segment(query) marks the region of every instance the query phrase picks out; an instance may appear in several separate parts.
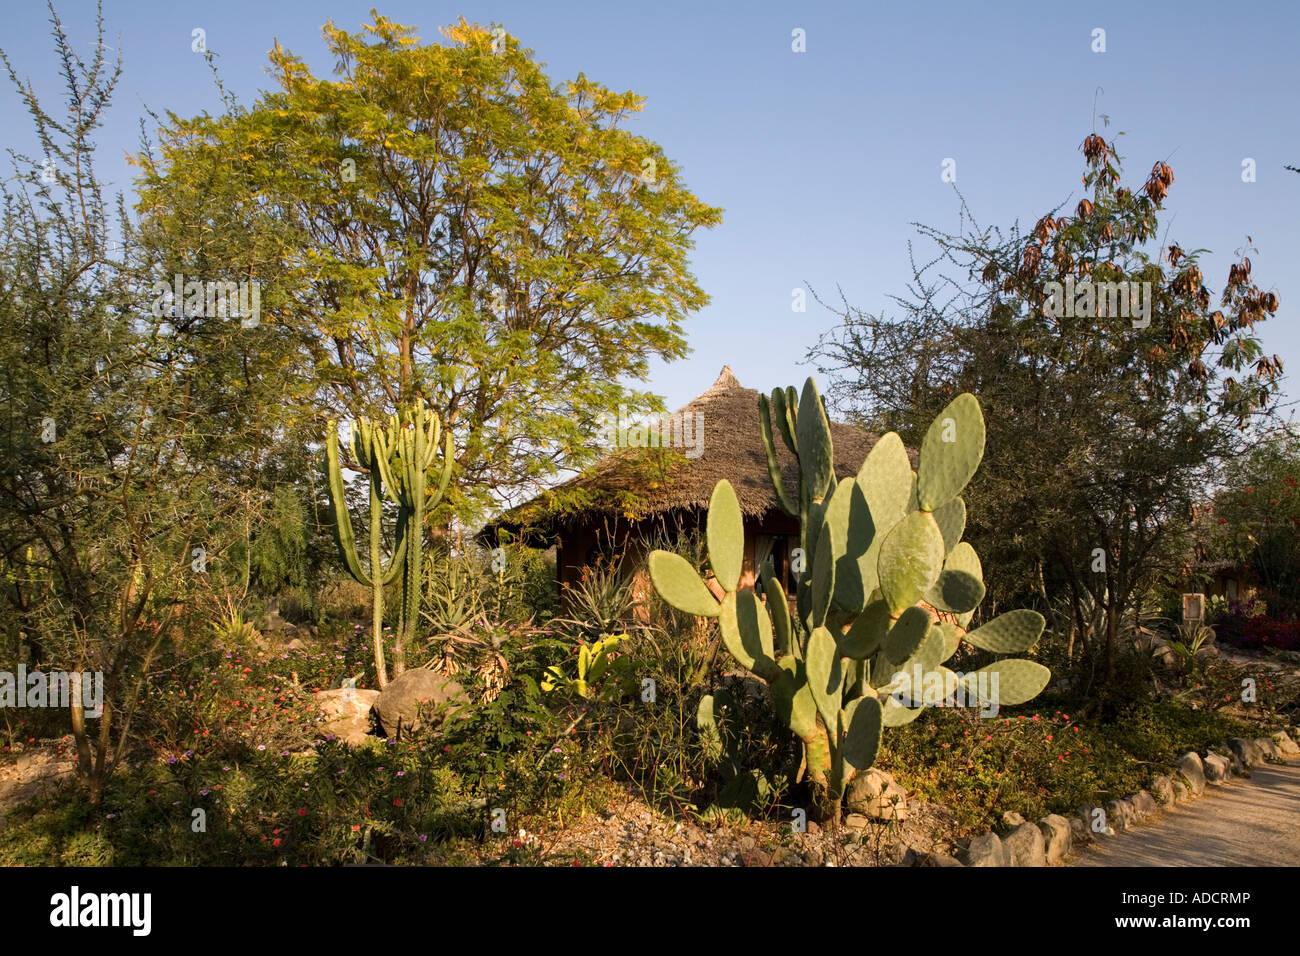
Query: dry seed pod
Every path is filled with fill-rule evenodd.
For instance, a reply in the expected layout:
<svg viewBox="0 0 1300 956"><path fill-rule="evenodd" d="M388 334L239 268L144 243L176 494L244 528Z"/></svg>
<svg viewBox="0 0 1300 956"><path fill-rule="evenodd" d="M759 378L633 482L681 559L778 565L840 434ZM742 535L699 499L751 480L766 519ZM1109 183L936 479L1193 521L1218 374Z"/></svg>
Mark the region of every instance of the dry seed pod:
<svg viewBox="0 0 1300 956"><path fill-rule="evenodd" d="M1093 206L1089 200L1085 199L1081 200L1076 210L1076 213L1079 218L1085 218L1091 214Z"/></svg>
<svg viewBox="0 0 1300 956"><path fill-rule="evenodd" d="M1086 158L1091 161L1104 156L1108 153L1108 147L1103 138L1095 133L1091 133L1084 141L1082 145L1082 149Z"/></svg>

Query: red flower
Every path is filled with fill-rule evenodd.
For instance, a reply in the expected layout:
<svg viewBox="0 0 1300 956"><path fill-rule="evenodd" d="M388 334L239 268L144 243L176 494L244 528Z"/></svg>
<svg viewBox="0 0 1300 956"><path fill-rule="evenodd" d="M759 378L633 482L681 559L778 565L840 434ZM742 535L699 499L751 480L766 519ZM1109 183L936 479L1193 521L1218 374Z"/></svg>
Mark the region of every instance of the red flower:
<svg viewBox="0 0 1300 956"><path fill-rule="evenodd" d="M395 798L393 801L393 805L396 807L401 807L403 803L402 798Z"/></svg>
<svg viewBox="0 0 1300 956"><path fill-rule="evenodd" d="M307 811L305 807L298 809L298 815L301 817L306 815Z"/></svg>
<svg viewBox="0 0 1300 956"><path fill-rule="evenodd" d="M279 847L281 843L281 839L280 838L276 838L273 842L273 846L278 847Z"/></svg>

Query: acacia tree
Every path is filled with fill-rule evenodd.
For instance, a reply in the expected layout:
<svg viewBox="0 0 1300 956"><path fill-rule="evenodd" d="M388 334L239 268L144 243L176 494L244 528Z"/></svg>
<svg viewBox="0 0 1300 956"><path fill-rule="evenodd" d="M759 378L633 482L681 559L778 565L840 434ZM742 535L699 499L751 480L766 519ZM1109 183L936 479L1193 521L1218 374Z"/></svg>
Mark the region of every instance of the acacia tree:
<svg viewBox="0 0 1300 956"><path fill-rule="evenodd" d="M151 242L178 264L217 255L233 273L258 277L266 290L263 321L274 325L285 364L312 386L298 400L356 416L385 414L420 398L429 401L455 433L458 494L450 496L466 517L501 495L533 487L560 465L580 465L596 453L597 414L622 402L637 410L654 402L623 383L646 377L650 357L673 359L686 353L681 322L708 300L686 267L693 230L720 222L720 210L703 204L682 186L679 169L656 144L619 127L643 102L633 93L615 93L582 76L556 87L514 37L464 22L443 30L450 43L421 45L411 30L376 14L360 35L326 25L323 36L337 62L336 79L320 79L277 42L270 61L279 86L246 109L228 101L224 115L169 119L161 130L158 159L142 154L142 210Z"/></svg>
<svg viewBox="0 0 1300 956"><path fill-rule="evenodd" d="M1158 217L1175 176L1161 161L1138 191L1121 186L1121 165L1112 145L1094 131L1082 143L1090 198L1080 200L1072 216L1043 215L1028 234L977 228L963 207L963 228L955 235L919 227L939 247L935 261L914 270L915 284L898 319L843 306L842 323L810 351L821 369L841 376L829 392L835 405L871 424L896 428L911 442L952 395L971 390L989 409L988 455L968 493L976 523L969 533L983 553L993 606L1035 592L1050 612L1052 591L1065 593L1070 614L1057 626L1084 635L1086 605L1104 610L1104 626L1096 639L1106 674L1112 673L1116 641L1124 614L1176 559L1191 511L1219 464L1241 450L1251 422L1272 413L1281 361L1263 354L1254 327L1278 310L1278 297L1254 284L1248 257L1232 265L1219 307L1214 308L1194 252L1172 243L1153 259L1144 249L1157 235ZM1060 302L1067 278L1074 284L1121 282L1148 283L1150 311L1144 320L1107 296Z"/></svg>
<svg viewBox="0 0 1300 956"><path fill-rule="evenodd" d="M54 40L68 94L66 111L58 116L43 109L30 83L19 79L2 51L0 57L33 119L41 157L11 153L15 175L0 188L4 214L0 245L0 565L5 586L0 598L7 660L24 647L35 667L103 673L102 713L72 694L70 719L80 771L88 779L90 803L98 803L107 780L125 752L143 679L173 625L187 620L209 588L221 555L242 536L251 505L245 466L265 436L250 425L240 392L206 357L230 351L220 344L239 334L237 324L196 322L212 345L198 353L192 339L169 334L154 321L141 285L147 271L119 196L116 221L93 167L93 139L121 73L121 64L105 60L101 19L95 56L87 63L78 58L51 6Z"/></svg>

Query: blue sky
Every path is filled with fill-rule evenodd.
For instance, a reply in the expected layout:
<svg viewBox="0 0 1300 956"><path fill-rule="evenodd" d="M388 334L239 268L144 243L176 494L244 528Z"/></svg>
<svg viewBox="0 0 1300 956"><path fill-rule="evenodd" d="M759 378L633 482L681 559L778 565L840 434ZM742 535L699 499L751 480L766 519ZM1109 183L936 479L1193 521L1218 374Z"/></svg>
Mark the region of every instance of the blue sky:
<svg viewBox="0 0 1300 956"><path fill-rule="evenodd" d="M693 354L682 362L652 365L652 386L675 408L706 388L726 362L750 388L799 383L811 372L804 353L836 318L814 302L801 314L791 312L792 289L808 286L874 313L907 290L912 222L956 228L958 197L939 176L944 158L956 159L957 185L981 224L1030 224L1051 207L1082 198L1080 142L1092 127L1094 93L1112 125L1097 130L1109 141L1117 134L1128 186L1140 186L1154 161L1169 161L1176 175L1162 223L1182 247L1211 249L1202 262L1212 294L1219 295L1234 251L1254 238L1254 278L1282 300L1278 315L1261 328L1266 350L1282 355L1290 377L1300 366L1300 333L1297 329L1300 177L1282 165L1299 165L1300 5L998 3L658 2L654 3L438 2L383 2L379 11L436 42L440 25L467 20L500 24L534 51L555 82L578 74L648 98L632 128L662 144L699 198L727 210L721 227L698 234L693 269L713 301L686 326ZM105 0L108 42L123 49L125 74L106 127L100 131L101 175L129 191L124 151L134 148L144 107L186 115L221 108L207 66L191 48L191 30L203 27L228 88L246 103L269 84L265 55L276 38L324 75L332 66L319 32L326 19L357 31L375 2L230 1L215 3ZM6 10L0 45L53 108L61 95L44 5L29 1ZM0 95L5 145L31 150L28 116L7 83ZM57 3L64 25L89 55L93 38L94 2ZM1091 52L1093 29L1106 30L1106 53ZM1257 182L1242 182L1242 160L1257 163ZM791 51L791 32L805 30L806 53Z"/></svg>

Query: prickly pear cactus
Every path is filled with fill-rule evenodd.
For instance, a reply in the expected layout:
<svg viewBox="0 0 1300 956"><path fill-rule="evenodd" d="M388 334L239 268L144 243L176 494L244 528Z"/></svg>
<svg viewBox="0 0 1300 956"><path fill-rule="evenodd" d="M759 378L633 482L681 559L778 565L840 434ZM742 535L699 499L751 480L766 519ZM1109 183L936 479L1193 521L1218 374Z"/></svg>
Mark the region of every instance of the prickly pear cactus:
<svg viewBox="0 0 1300 956"><path fill-rule="evenodd" d="M740 588L744 538L741 512L733 487L724 479L714 487L705 529L711 570L726 596L719 601L685 558L660 550L649 555L649 574L658 593L678 610L718 619L720 634L731 656L769 684L778 715L803 742L806 772L826 816L838 813L842 792L854 774L874 764L884 728L909 723L928 705L965 704L985 708L1022 703L1038 695L1051 677L1047 668L1028 659L1004 658L975 673L960 675L944 667L963 641L997 654L1028 651L1041 634L1046 621L1034 611L1012 610L969 632L965 630L985 593L979 557L963 537L967 513L960 495L982 460L985 441L984 419L976 397L962 393L937 416L924 438L915 472L901 438L893 431L879 439L855 477L836 481L830 427L821 398L811 377L798 397L793 387L760 397L760 418L770 476L782 508L801 521L794 614L769 561L759 571L765 598ZM798 462L796 490L785 488L774 445L774 430Z"/></svg>

